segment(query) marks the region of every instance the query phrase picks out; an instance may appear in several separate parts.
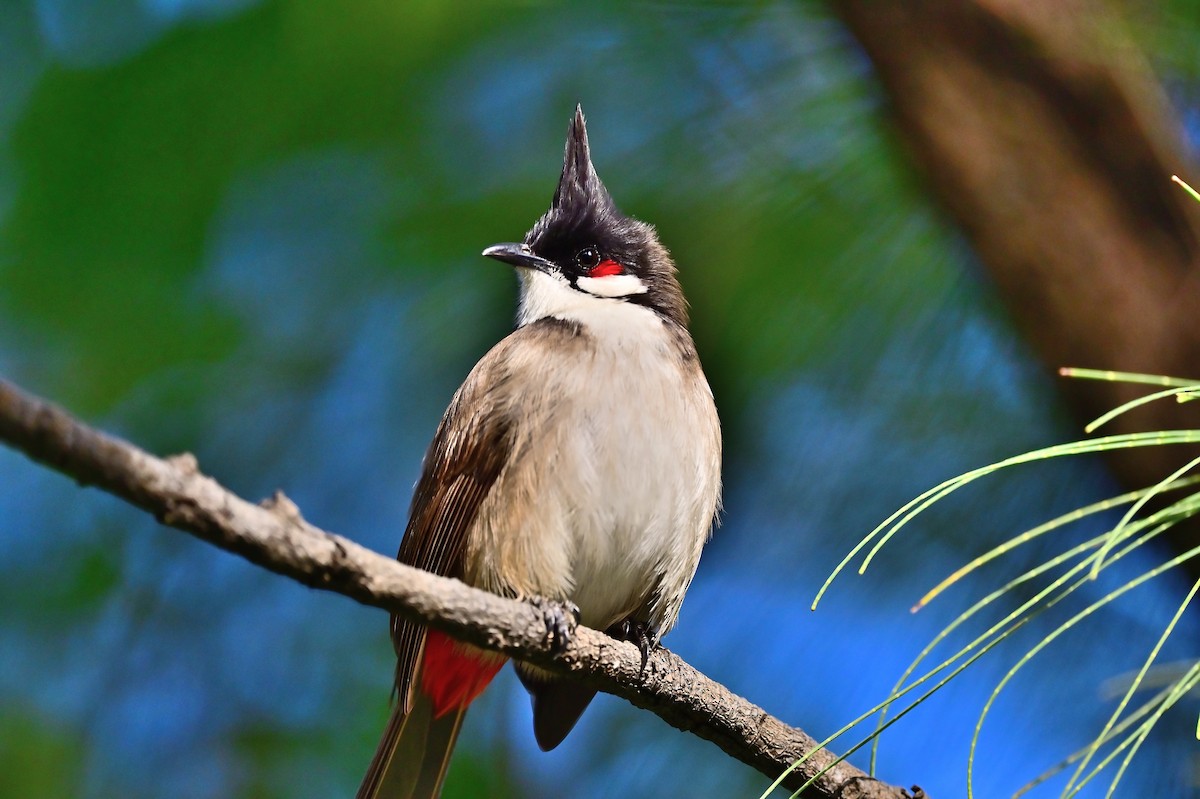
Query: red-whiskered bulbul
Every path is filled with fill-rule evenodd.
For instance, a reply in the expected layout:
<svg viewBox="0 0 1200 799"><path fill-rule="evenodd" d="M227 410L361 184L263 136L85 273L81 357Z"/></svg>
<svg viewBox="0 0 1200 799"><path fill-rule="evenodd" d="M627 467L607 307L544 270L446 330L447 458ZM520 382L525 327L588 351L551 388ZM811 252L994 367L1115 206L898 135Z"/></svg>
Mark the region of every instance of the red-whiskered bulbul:
<svg viewBox="0 0 1200 799"><path fill-rule="evenodd" d="M674 624L719 507L721 434L712 395L687 328L686 305L671 258L651 226L620 213L592 165L583 113L578 107L569 128L563 170L551 206L520 242L489 246L482 254L516 267L521 289L516 329L482 358L452 399L425 457L398 560L507 597L543 600L560 615L548 622L561 638L576 621L638 643L645 655ZM465 711L506 660L399 617L392 617L391 630L397 657L397 703L358 795L359 799L437 797ZM517 661L515 670L532 697L535 739L544 751L557 746L576 723L596 691Z"/></svg>

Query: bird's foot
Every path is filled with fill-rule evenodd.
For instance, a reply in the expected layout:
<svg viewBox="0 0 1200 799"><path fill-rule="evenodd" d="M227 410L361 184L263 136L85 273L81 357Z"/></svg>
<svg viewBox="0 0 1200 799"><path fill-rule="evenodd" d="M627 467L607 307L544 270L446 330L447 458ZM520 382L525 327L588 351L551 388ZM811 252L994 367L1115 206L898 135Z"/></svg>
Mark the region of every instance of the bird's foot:
<svg viewBox="0 0 1200 799"><path fill-rule="evenodd" d="M647 622L633 619L626 619L609 627L606 633L615 639L635 644L641 654L641 663L640 670L644 672L651 652L658 647L657 636Z"/></svg>
<svg viewBox="0 0 1200 799"><path fill-rule="evenodd" d="M563 602L535 596L528 601L542 612L543 619L551 645L552 650L556 653L562 653L567 647L576 628L579 623L581 612L577 605L569 601Z"/></svg>

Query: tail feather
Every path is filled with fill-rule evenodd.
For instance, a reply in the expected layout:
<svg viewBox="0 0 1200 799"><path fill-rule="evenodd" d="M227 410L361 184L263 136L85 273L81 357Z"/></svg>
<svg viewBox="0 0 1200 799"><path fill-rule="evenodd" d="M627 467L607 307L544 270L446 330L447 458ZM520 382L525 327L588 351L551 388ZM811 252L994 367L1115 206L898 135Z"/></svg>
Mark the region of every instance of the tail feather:
<svg viewBox="0 0 1200 799"><path fill-rule="evenodd" d="M464 707L436 718L431 699L422 692L417 691L411 711L405 715L402 702L394 707L385 732L356 795L356 799L435 799L440 793L454 746L466 711Z"/></svg>
<svg viewBox="0 0 1200 799"><path fill-rule="evenodd" d="M398 684L410 686L408 692L396 703L383 736L357 794L357 799L436 799L440 792L467 707L483 691L506 661L504 657L459 643L444 633L428 630L422 645L419 671L410 678L398 680Z"/></svg>
<svg viewBox="0 0 1200 799"><path fill-rule="evenodd" d="M550 751L559 745L573 728L598 691L572 680L561 679L526 664L519 664L516 672L531 697L535 738L542 751Z"/></svg>

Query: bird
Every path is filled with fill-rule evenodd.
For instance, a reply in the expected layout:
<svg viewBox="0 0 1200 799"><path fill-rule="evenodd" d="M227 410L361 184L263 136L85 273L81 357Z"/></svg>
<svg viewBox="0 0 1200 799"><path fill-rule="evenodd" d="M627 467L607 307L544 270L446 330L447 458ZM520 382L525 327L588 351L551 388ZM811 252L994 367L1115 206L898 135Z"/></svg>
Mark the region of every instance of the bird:
<svg viewBox="0 0 1200 799"><path fill-rule="evenodd" d="M720 510L722 436L714 398L689 331L687 306L672 258L652 226L620 212L592 163L585 118L578 104L568 127L562 172L551 205L520 242L491 245L481 254L514 267L520 288L515 328L476 364L449 403L424 459L398 555L399 561L503 596L540 603L552 635L563 643L577 622L637 644L645 659L674 624ZM394 709L357 795L358 799L413 799L438 796L466 710L504 665L506 659L399 616L390 618L396 660ZM517 675L531 697L534 737L544 752L562 743L590 702L596 690L515 660Z"/></svg>

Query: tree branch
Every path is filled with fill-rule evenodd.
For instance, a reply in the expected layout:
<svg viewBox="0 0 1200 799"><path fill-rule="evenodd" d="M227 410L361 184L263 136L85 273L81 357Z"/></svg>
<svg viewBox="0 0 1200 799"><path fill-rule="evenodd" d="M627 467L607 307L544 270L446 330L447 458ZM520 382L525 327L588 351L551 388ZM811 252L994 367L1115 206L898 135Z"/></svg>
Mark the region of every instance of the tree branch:
<svg viewBox="0 0 1200 799"><path fill-rule="evenodd" d="M643 671L638 648L580 626L563 652L553 652L542 613L531 605L501 597L402 564L309 524L282 493L257 505L241 499L199 471L195 458L188 454L161 459L85 425L62 410L0 380L0 440L84 485L94 485L154 515L160 522L192 534L263 567L314 588L331 591L451 633L457 638L576 678L652 712L679 729L712 741L728 754L773 778L817 746L817 741L714 682L665 649L654 651ZM898 799L908 792L877 780L843 761L822 775L805 795L833 799ZM793 790L837 758L823 749L787 778L783 784Z"/></svg>

